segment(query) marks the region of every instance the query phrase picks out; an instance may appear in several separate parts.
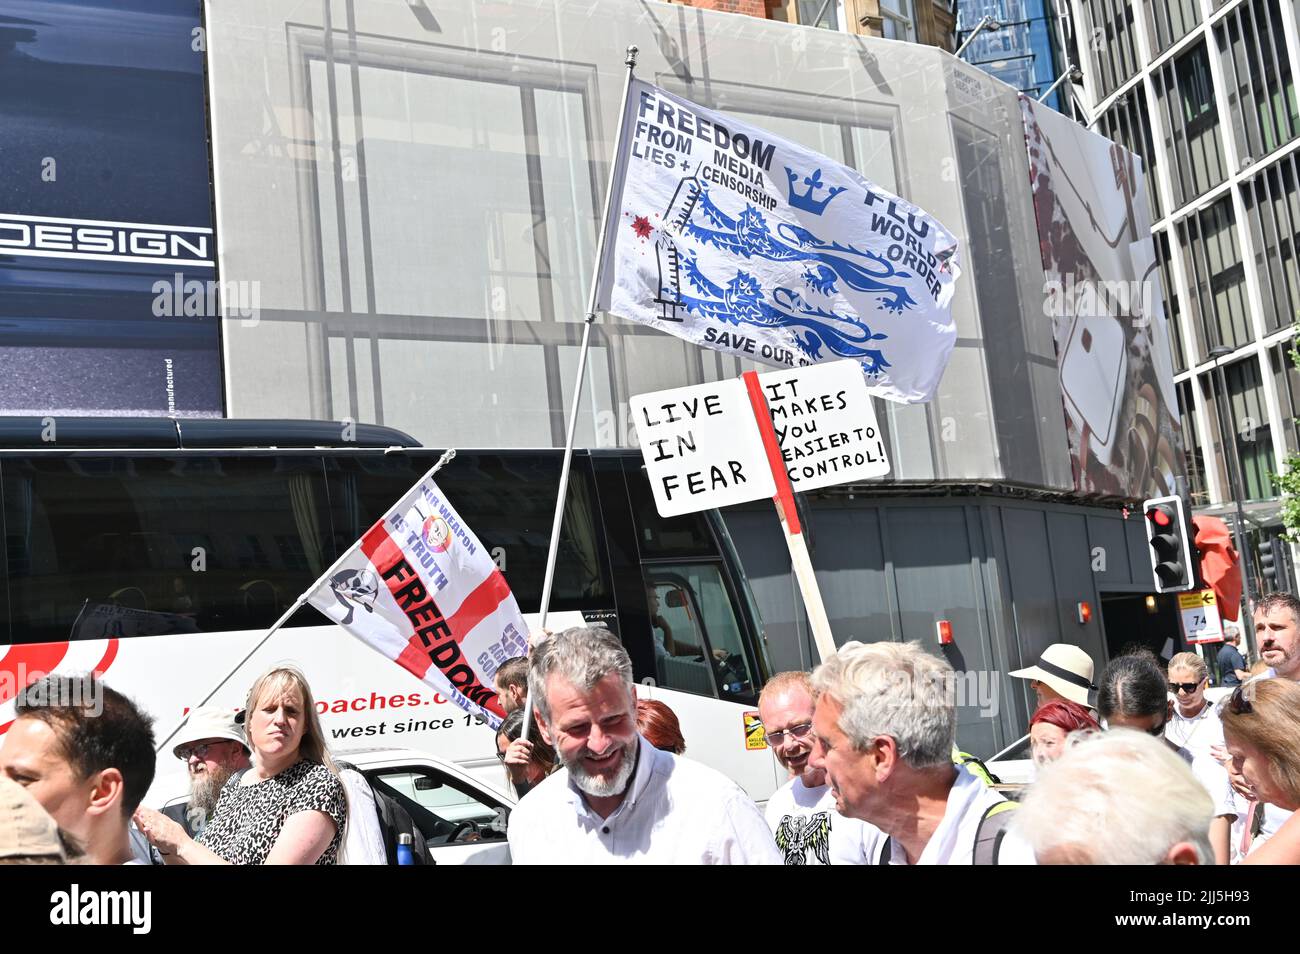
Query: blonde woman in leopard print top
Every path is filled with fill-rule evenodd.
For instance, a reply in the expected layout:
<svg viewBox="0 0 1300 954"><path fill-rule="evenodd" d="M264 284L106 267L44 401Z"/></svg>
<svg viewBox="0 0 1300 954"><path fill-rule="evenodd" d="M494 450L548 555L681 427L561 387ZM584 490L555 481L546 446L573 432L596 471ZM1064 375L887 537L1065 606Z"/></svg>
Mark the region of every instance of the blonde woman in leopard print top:
<svg viewBox="0 0 1300 954"><path fill-rule="evenodd" d="M155 810L140 808L136 816L137 824L169 864L336 864L347 814L344 789L329 759L311 690L301 672L291 667L276 667L258 679L248 693L244 724L253 753L253 767L229 779L199 841L189 838L181 826Z"/></svg>

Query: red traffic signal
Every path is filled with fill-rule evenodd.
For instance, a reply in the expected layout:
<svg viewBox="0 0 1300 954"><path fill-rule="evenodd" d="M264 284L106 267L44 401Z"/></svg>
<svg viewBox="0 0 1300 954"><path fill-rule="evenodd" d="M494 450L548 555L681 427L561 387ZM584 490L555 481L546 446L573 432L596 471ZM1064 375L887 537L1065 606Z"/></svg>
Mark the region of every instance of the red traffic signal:
<svg viewBox="0 0 1300 954"><path fill-rule="evenodd" d="M1163 528L1170 526L1174 523L1173 513L1171 509L1168 505L1160 505L1147 507L1146 514L1147 519L1157 526Z"/></svg>
<svg viewBox="0 0 1300 954"><path fill-rule="evenodd" d="M1198 588L1197 571L1197 553L1193 544L1194 533L1189 513L1182 498L1173 495L1144 501L1144 508L1152 569L1157 592L1171 592L1192 590Z"/></svg>

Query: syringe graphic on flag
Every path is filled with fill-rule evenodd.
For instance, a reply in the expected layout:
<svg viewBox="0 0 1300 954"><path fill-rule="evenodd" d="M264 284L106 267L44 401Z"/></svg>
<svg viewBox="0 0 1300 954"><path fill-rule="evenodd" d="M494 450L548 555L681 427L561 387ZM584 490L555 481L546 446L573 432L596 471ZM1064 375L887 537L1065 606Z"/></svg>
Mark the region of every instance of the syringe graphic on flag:
<svg viewBox="0 0 1300 954"><path fill-rule="evenodd" d="M663 215L666 226L656 242L656 253L658 269L658 293L654 299L661 309L659 316L660 320L680 322L684 319L677 316L677 310L682 304L680 293L680 255L676 242L665 233L681 234L689 221L702 190L699 178L694 174L680 181Z"/></svg>

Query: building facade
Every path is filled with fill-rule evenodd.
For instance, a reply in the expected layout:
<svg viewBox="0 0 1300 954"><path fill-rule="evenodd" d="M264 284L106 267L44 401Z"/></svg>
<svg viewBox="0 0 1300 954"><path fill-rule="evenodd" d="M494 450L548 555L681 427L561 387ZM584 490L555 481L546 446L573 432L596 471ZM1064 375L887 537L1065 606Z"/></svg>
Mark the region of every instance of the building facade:
<svg viewBox="0 0 1300 954"><path fill-rule="evenodd" d="M1050 642L1076 641L1102 665L1127 627L1117 623L1152 588L1140 522L1123 518L1120 499L1080 493L1072 467L1052 323L1044 318L1044 278L1018 92L938 49L674 5L604 1L472 3L425 1L418 5L248 0L206 5L214 186L222 281L255 283L262 307L253 321L227 310L222 323L227 415L361 420L400 427L431 447L558 447L564 440L600 207L629 43L641 48L636 74L700 104L730 112L837 159L932 214L959 238L964 272L952 300L958 340L936 396L926 404L875 403L893 468L887 481L806 496L819 576L837 639L917 639L948 656L958 670L994 674L1027 664ZM581 447L633 446L628 396L736 376L751 365L609 315L598 317L576 433ZM759 601L776 667L808 666L804 618L770 504L725 513ZM995 684L997 719L971 704L959 716L966 748L987 755L1022 733L1033 694L1015 680ZM938 649L933 629L938 618L953 620L954 645Z"/></svg>
<svg viewBox="0 0 1300 954"><path fill-rule="evenodd" d="M768 18L788 23L829 29L861 35L924 44L952 51L957 17L953 0L765 0L764 9ZM692 5L717 9L726 9L723 5L731 0L691 0Z"/></svg>
<svg viewBox="0 0 1300 954"><path fill-rule="evenodd" d="M957 41L959 45L973 33L986 16L997 22L997 30L989 27L976 34L962 54L964 60L1036 99L1051 87L1065 66L1057 52L1057 33L1054 8L1045 0L958 0L958 22ZM1062 94L1059 89L1051 92L1043 101L1054 109L1062 111Z"/></svg>
<svg viewBox="0 0 1300 954"><path fill-rule="evenodd" d="M1197 509L1235 522L1234 487L1240 487L1255 587L1296 591L1296 550L1282 546L1276 475L1297 447L1300 379L1291 359L1295 324L1300 317L1300 150L1300 119L1294 77L1300 62L1300 5L1293 0L1072 0L1058 38L1074 50L1085 76L1075 95L1086 123L1140 155L1146 167L1160 278L1174 335L1174 361L1192 497ZM1259 573L1259 544L1269 542L1280 553L1275 580Z"/></svg>

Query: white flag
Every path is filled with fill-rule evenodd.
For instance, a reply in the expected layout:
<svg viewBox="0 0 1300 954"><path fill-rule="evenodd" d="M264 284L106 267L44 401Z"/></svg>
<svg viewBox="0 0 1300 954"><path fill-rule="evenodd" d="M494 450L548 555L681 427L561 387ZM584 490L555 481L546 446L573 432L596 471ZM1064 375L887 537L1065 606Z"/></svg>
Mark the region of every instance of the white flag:
<svg viewBox="0 0 1300 954"><path fill-rule="evenodd" d="M649 325L707 347L785 369L850 357L861 362L871 393L900 402L922 402L933 397L957 335L949 307L958 270L956 238L932 216L831 159L731 117L698 106L643 81L633 80L623 121L622 150L615 173L622 181L606 227L614 229L599 298L601 309Z"/></svg>
<svg viewBox="0 0 1300 954"><path fill-rule="evenodd" d="M527 653L527 628L512 593L490 555L449 504L433 480L426 477L365 534L359 547L310 593L308 602L355 636L427 683L464 710L482 716L495 728L503 714L491 678L503 660Z"/></svg>

